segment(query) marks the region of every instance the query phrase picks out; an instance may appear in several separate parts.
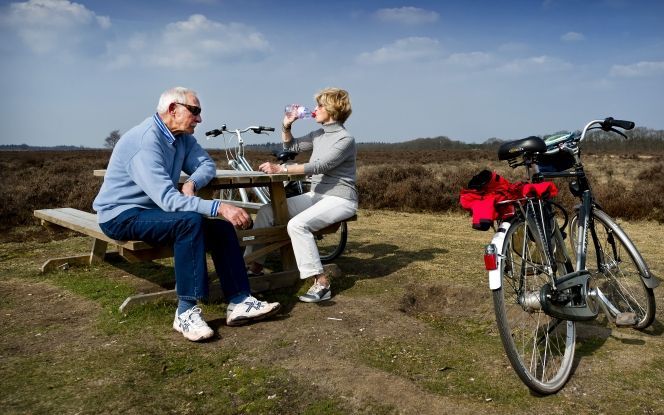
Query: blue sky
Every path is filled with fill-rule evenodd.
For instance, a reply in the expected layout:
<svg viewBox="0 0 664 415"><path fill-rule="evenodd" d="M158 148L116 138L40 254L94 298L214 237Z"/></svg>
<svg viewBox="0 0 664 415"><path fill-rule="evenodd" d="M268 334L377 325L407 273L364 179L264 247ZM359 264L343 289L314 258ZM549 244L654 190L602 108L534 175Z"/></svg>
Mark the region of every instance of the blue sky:
<svg viewBox="0 0 664 415"><path fill-rule="evenodd" d="M581 128L588 120L609 116L633 120L640 126L664 130L664 0L364 1L163 0L156 2L132 0L31 0L15 2L0 1L0 80L5 95L0 116L3 131L0 144L103 146L104 138L113 130L124 132L154 112L160 92L177 84L195 89L201 98L203 123L195 131L204 147L219 147L220 142L206 141L203 132L224 123L233 128L257 124L279 127L284 103L312 104L314 92L331 85L350 91L354 112L346 125L359 142L396 141L443 135L467 142L481 142L492 137L511 139ZM294 128L295 136L316 127L312 121L302 120ZM246 138L252 142L279 141L276 135Z"/></svg>

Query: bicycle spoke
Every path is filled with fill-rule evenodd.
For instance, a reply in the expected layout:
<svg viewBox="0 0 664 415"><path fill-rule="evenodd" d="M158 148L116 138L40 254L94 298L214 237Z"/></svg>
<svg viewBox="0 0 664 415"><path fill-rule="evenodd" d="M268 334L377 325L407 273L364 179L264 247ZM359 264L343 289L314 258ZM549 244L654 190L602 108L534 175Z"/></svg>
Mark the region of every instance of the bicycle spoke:
<svg viewBox="0 0 664 415"><path fill-rule="evenodd" d="M505 243L502 270L502 289L494 291L494 301L501 337L511 363L523 381L530 387L542 393L550 393L562 387L570 371L575 337L574 323L558 321L543 312L540 302L540 293L543 286L551 281L551 268L547 263L547 257L525 222L517 222L508 230Z"/></svg>
<svg viewBox="0 0 664 415"><path fill-rule="evenodd" d="M640 277L645 273L640 255L615 222L603 211L596 209L593 213L594 217L594 230L587 254L588 259L587 263L588 269L593 277L592 284L600 288L606 298L618 312L635 313L639 322L634 326L640 330L651 324L654 319L655 307L654 295L651 289L647 288ZM570 229L572 233L577 231L577 217L573 217ZM639 258L638 262L633 258Z"/></svg>

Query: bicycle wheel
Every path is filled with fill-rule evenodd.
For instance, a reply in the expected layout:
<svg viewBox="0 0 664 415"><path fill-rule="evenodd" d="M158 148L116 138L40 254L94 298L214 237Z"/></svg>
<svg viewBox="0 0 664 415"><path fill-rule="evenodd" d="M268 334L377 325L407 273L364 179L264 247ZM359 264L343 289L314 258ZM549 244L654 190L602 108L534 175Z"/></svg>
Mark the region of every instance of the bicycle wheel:
<svg viewBox="0 0 664 415"><path fill-rule="evenodd" d="M551 281L554 276L552 267L538 230L535 224L529 220L517 219L511 225L506 234L502 252L502 258L500 271L502 287L493 291L494 308L501 339L509 361L519 377L530 389L541 394L555 393L563 387L571 372L575 345L575 323L571 321L559 320L544 313L540 301L540 293L543 286ZM559 257L559 242L557 238L553 240L553 257ZM557 268L558 277L565 273L565 264L561 262Z"/></svg>
<svg viewBox="0 0 664 415"><path fill-rule="evenodd" d="M346 222L341 222L336 228L328 229L330 232L314 234L320 257L322 263L329 263L341 255L345 248L347 241L347 237L348 231Z"/></svg>
<svg viewBox="0 0 664 415"><path fill-rule="evenodd" d="M641 255L629 238L610 216L598 209L593 209L593 215L596 240L589 239L586 260L586 267L592 276L592 285L599 288L607 298L618 311L636 313L638 323L632 327L640 330L646 328L654 321L656 305L653 290L644 284L641 275L647 275L647 266ZM578 215L575 215L570 222L570 239L574 253L576 254L577 230ZM592 238L594 233L590 232Z"/></svg>

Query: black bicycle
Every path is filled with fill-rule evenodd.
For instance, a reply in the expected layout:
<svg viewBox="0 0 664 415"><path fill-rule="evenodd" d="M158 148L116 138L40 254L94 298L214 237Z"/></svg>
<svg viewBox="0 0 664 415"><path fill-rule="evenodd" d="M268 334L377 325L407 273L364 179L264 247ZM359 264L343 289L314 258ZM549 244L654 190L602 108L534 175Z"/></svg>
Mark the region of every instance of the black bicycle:
<svg viewBox="0 0 664 415"><path fill-rule="evenodd" d="M645 261L629 237L595 200L585 173L579 145L590 130L599 129L626 137L621 130L631 130L634 122L606 118L592 121L581 131L553 136L545 140L538 137L531 137L503 144L498 151L499 160L507 160L512 168L524 166L531 183L540 183L552 178L570 178L569 190L581 202L570 217L563 207L544 196L530 196L502 201L499 205L514 206L512 219L501 221L491 242L486 248L485 261L493 296L496 319L503 345L510 363L522 381L531 389L541 394L555 393L563 387L571 374L576 340L576 322L595 319L601 310L617 326L643 330L653 322L655 315L655 300L653 290L660 282L651 273ZM564 239L569 239L569 251Z"/></svg>

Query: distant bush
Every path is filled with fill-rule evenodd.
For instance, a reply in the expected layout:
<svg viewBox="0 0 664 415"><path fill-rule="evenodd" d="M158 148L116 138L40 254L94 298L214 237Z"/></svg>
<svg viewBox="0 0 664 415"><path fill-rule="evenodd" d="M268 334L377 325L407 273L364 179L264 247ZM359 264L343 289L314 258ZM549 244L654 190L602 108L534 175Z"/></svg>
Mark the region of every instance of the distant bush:
<svg viewBox="0 0 664 415"><path fill-rule="evenodd" d="M467 185L468 180L481 169L476 165L461 167L448 174L440 174L440 164L421 165L417 164L384 165L364 166L359 168L357 184L360 197L360 206L369 209L388 209L392 210L416 212L426 211L435 212L460 210L459 203L459 190Z"/></svg>
<svg viewBox="0 0 664 415"><path fill-rule="evenodd" d="M653 220L664 224L664 165L660 163L640 171L633 186L627 187L612 180L608 186L602 186L597 192L597 198L603 208L611 215L636 220Z"/></svg>
<svg viewBox="0 0 664 415"><path fill-rule="evenodd" d="M460 189L466 186L471 177L484 168L496 170L511 181L523 180L521 171L514 171L496 160L495 152L481 149L391 150L387 147L373 146L359 150L357 184L360 195L360 208L383 209L416 212L430 212L461 211L458 201ZM17 226L36 223L32 212L36 209L59 207L71 207L92 212L92 202L102 182L102 178L93 176L92 170L106 168L111 150L76 150L72 151L0 151L0 173L4 182L0 192L0 233ZM610 215L630 220L648 219L664 223L664 159L661 155L648 158L622 155L609 168L589 168L594 193L602 206ZM273 158L268 151L251 151L246 154L254 166ZM560 201L566 206L573 206L577 202L570 196L565 182L560 182ZM220 168L227 168L223 151L216 150L210 152ZM600 164L606 162L599 156L588 156L586 161L596 158ZM306 162L308 154L300 154L297 162ZM633 176L625 180L625 172Z"/></svg>

